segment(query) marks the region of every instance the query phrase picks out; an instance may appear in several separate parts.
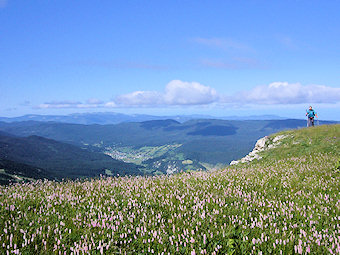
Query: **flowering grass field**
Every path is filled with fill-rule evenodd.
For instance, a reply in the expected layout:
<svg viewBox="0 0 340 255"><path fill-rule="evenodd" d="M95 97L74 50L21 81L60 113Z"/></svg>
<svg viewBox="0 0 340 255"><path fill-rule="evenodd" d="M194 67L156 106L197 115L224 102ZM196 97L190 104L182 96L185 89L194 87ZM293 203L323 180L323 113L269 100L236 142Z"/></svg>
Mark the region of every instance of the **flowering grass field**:
<svg viewBox="0 0 340 255"><path fill-rule="evenodd" d="M212 172L194 172L178 174L173 176L104 178L81 181L66 181L61 183L44 181L0 187L0 254L169 254L328 254L340 254L340 172L339 168L340 150L340 125L333 125L295 131L284 132L287 137L278 148L263 153L263 160Z"/></svg>

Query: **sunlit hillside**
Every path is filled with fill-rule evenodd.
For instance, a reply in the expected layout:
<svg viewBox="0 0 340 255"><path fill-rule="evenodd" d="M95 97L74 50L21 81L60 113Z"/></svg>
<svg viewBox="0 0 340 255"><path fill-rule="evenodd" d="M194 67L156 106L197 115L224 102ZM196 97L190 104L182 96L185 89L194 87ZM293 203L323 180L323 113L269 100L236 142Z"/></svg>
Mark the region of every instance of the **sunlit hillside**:
<svg viewBox="0 0 340 255"><path fill-rule="evenodd" d="M0 187L0 254L9 254L134 254L307 254L340 254L340 125L326 125L313 128L287 131L270 136L269 143L276 135L286 135L277 147L261 152L262 159L230 167L223 170L210 172L188 172L170 176L146 177L112 177L82 181L71 181L65 182L43 181Z"/></svg>

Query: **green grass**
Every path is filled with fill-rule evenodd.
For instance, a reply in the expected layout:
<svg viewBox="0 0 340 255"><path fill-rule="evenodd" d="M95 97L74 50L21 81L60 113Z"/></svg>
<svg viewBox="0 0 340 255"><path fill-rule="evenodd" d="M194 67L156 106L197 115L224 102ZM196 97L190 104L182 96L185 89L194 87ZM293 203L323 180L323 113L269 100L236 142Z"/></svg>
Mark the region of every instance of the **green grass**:
<svg viewBox="0 0 340 255"><path fill-rule="evenodd" d="M329 153L336 156L336 155L340 157L340 136L339 132L340 126L339 124L337 125L327 125L319 126L312 128L305 128L297 130L293 130L285 131L269 136L272 140L275 136L282 135L288 136L284 139L283 139L280 146L274 149L265 152L261 155L266 159L275 160L292 157L292 156L297 157L309 155L316 155L319 153Z"/></svg>
<svg viewBox="0 0 340 255"><path fill-rule="evenodd" d="M144 177L113 177L80 181L57 182L41 181L30 184L19 184L0 188L0 253L41 254L78 253L105 254L205 254L317 254L340 253L340 201L339 147L340 125L288 131L280 134L290 135L277 148L263 152L263 159L247 164L242 164L218 171L181 173L172 176Z"/></svg>

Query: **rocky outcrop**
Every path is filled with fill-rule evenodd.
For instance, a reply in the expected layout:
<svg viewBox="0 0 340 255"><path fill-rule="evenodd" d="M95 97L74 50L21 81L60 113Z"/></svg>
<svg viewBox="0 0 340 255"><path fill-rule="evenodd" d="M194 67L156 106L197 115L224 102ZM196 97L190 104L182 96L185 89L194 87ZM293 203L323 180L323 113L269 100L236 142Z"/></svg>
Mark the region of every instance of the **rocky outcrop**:
<svg viewBox="0 0 340 255"><path fill-rule="evenodd" d="M262 138L257 141L253 150L247 155L241 159L236 161L233 161L229 164L232 165L237 165L235 164L250 162L256 159L258 160L262 158L259 154L260 152L277 147L280 143L282 139L286 138L288 136L283 135L279 135L271 139L267 136L266 136Z"/></svg>

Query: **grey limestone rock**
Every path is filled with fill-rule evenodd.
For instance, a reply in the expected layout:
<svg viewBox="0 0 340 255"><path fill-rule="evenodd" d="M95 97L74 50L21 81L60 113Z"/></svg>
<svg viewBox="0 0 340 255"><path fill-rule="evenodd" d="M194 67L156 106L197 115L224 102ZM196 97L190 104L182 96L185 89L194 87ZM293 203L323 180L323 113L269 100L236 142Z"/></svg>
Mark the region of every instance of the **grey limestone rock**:
<svg viewBox="0 0 340 255"><path fill-rule="evenodd" d="M235 164L250 162L256 159L258 160L262 158L259 154L260 152L277 147L281 142L281 140L287 137L288 136L282 135L278 135L271 140L268 136L261 138L257 141L253 150L247 155L241 159L239 160L233 161L229 164L232 165L237 165Z"/></svg>

